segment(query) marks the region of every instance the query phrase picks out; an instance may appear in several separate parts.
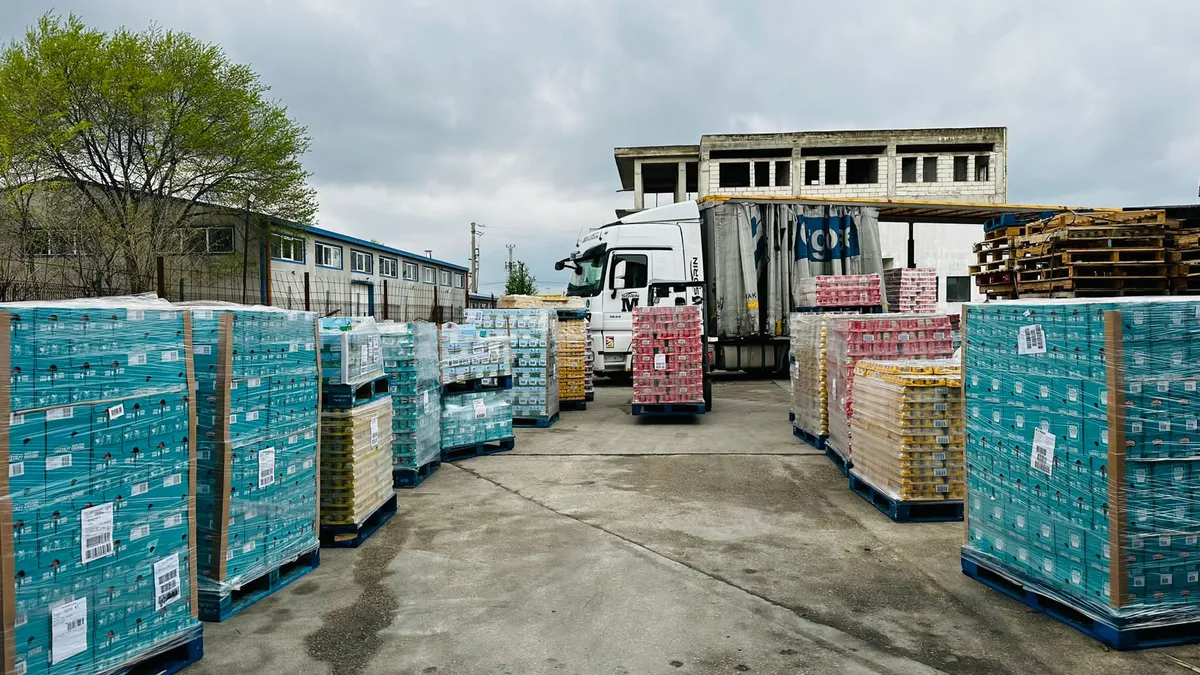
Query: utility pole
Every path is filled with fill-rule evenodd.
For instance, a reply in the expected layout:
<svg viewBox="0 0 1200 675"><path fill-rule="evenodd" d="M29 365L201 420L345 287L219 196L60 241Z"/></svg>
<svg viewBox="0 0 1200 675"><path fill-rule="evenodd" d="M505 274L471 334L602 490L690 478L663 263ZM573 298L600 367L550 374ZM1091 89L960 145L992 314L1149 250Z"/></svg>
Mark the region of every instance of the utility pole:
<svg viewBox="0 0 1200 675"><path fill-rule="evenodd" d="M478 294L479 258L479 249L477 245L477 237L483 236L483 231L484 225L471 222L471 250L470 261L471 293Z"/></svg>
<svg viewBox="0 0 1200 675"><path fill-rule="evenodd" d="M513 256L513 252L515 248L515 244L507 244L506 247L508 250L508 261L506 264L506 269L510 274L514 268Z"/></svg>

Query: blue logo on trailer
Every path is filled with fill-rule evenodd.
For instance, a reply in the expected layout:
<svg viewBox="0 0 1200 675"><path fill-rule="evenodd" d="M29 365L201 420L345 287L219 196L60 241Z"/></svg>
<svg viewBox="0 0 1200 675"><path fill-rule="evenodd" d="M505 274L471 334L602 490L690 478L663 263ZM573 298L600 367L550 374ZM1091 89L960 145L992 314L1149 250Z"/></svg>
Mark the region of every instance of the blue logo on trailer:
<svg viewBox="0 0 1200 675"><path fill-rule="evenodd" d="M848 216L815 217L797 216L797 231L795 260L807 259L813 262L825 262L854 257L860 255L858 229L852 217Z"/></svg>

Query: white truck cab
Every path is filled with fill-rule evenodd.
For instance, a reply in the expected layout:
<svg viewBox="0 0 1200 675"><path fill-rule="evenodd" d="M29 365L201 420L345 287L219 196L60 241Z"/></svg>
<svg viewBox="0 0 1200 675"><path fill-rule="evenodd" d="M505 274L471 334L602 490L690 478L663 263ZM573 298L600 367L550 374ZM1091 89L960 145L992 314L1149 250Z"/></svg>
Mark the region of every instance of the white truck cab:
<svg viewBox="0 0 1200 675"><path fill-rule="evenodd" d="M652 279L701 281L704 267L699 207L695 202L682 202L636 213L591 231L581 238L570 256L556 264L556 269L572 269L566 295L583 297L590 312L597 373L618 376L630 372L632 367L631 341L633 307L649 305L649 286ZM703 287L696 286L675 293L687 303L703 306Z"/></svg>

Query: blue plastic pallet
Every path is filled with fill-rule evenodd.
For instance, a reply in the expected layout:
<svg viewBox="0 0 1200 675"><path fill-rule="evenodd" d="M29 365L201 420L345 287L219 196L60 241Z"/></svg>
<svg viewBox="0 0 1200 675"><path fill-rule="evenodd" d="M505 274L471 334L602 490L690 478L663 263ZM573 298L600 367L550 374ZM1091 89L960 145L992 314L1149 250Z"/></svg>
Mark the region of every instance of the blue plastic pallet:
<svg viewBox="0 0 1200 675"><path fill-rule="evenodd" d="M707 413L705 403L674 403L672 404L632 404L632 412L633 416L666 416L697 415Z"/></svg>
<svg viewBox="0 0 1200 675"><path fill-rule="evenodd" d="M822 436L823 442L819 449L823 450L828 458L830 459L842 474L848 476L850 468L853 466L852 460L847 459L831 446L827 436Z"/></svg>
<svg viewBox="0 0 1200 675"><path fill-rule="evenodd" d="M590 402L594 401L594 392L590 392L585 395L585 400L586 402Z"/></svg>
<svg viewBox="0 0 1200 675"><path fill-rule="evenodd" d="M560 400L559 403L560 411L586 411L587 407L587 401L586 400Z"/></svg>
<svg viewBox="0 0 1200 675"><path fill-rule="evenodd" d="M963 520L963 504L962 500L926 501L915 501L899 500L879 490L852 472L848 472L850 490L862 497L890 519L898 523L951 522Z"/></svg>
<svg viewBox="0 0 1200 675"><path fill-rule="evenodd" d="M794 422L795 418L795 414L794 411L789 410L788 414L788 418L789 422Z"/></svg>
<svg viewBox="0 0 1200 675"><path fill-rule="evenodd" d="M793 424L793 435L806 443L819 450L826 450L827 440L827 436L821 435L815 435Z"/></svg>
<svg viewBox="0 0 1200 675"><path fill-rule="evenodd" d="M1101 619L1040 584L1027 584L970 552L968 549L962 549L961 566L965 575L1027 606L1063 623L1115 650L1129 650L1175 646L1200 642L1200 618L1177 623L1155 624L1125 622L1115 619Z"/></svg>
<svg viewBox="0 0 1200 675"><path fill-rule="evenodd" d="M180 636L187 641L165 651L155 653L129 665L113 671L108 671L109 675L174 675L189 666L201 660L203 656L203 626L197 626Z"/></svg>
<svg viewBox="0 0 1200 675"><path fill-rule="evenodd" d="M441 390L444 395L491 391L511 390L513 386L513 377L509 375L496 377L480 378L459 382L454 382L443 385Z"/></svg>
<svg viewBox="0 0 1200 675"><path fill-rule="evenodd" d="M557 412L549 416L519 417L513 417L513 427L538 428L548 428L554 425L559 419L559 414Z"/></svg>
<svg viewBox="0 0 1200 675"><path fill-rule="evenodd" d="M560 308L556 310L558 320L562 321L567 320L578 320L588 318L590 311L586 309L572 308Z"/></svg>
<svg viewBox="0 0 1200 675"><path fill-rule="evenodd" d="M322 386L322 407L328 409L347 409L373 402L390 395L388 377L384 376L359 385L326 384Z"/></svg>
<svg viewBox="0 0 1200 675"><path fill-rule="evenodd" d="M224 621L292 583L318 567L320 563L320 548L303 554L294 560L272 569L234 591L224 592L213 590L199 590L199 617L202 621L217 622Z"/></svg>
<svg viewBox="0 0 1200 675"><path fill-rule="evenodd" d="M848 313L883 313L884 309L882 305L868 305L864 306L822 306L800 307L795 308L791 311L798 313L833 313L837 312Z"/></svg>
<svg viewBox="0 0 1200 675"><path fill-rule="evenodd" d="M394 488L415 488L440 468L441 463L440 459L434 459L417 468L410 468L402 467L393 469L393 484Z"/></svg>
<svg viewBox="0 0 1200 675"><path fill-rule="evenodd" d="M443 448L441 452L442 462L449 462L508 451L515 447L515 438L497 440L451 448Z"/></svg>
<svg viewBox="0 0 1200 675"><path fill-rule="evenodd" d="M397 497L394 493L388 499L360 524L334 525L322 525L320 531L320 541L322 547L331 548L357 548L366 541L395 515L397 508Z"/></svg>

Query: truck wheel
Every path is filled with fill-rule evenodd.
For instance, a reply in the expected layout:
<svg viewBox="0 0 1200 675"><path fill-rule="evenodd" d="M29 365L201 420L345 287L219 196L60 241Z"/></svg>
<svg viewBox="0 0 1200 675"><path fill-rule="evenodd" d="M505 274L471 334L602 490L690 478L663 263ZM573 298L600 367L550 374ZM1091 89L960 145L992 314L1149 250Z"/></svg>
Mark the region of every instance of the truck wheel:
<svg viewBox="0 0 1200 675"><path fill-rule="evenodd" d="M712 382L710 378L705 378L703 385L703 395L706 411L711 411L713 405L712 386Z"/></svg>

